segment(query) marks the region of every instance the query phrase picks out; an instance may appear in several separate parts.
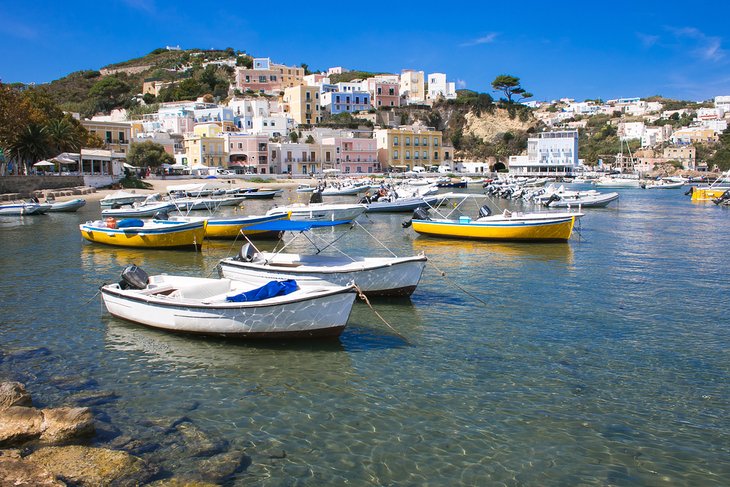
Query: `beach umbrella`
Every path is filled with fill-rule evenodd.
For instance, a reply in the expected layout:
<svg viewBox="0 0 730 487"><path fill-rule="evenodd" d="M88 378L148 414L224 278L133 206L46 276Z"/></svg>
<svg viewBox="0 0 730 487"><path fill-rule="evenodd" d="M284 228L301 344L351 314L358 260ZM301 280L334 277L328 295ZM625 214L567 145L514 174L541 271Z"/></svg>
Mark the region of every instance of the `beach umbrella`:
<svg viewBox="0 0 730 487"><path fill-rule="evenodd" d="M55 167L55 164L49 161L45 160L42 160L32 165L35 167Z"/></svg>

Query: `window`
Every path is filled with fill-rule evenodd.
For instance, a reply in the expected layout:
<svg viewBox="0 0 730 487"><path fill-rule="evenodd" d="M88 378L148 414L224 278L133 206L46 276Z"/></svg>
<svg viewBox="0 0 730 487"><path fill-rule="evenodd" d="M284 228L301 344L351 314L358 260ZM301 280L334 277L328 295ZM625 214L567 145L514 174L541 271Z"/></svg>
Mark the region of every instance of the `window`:
<svg viewBox="0 0 730 487"><path fill-rule="evenodd" d="M411 141L410 137L406 137L405 140L405 144L406 146L410 146L411 145Z"/></svg>
<svg viewBox="0 0 730 487"><path fill-rule="evenodd" d="M438 147L439 145L439 141L437 137L434 137L433 139L433 143L434 147Z"/></svg>
<svg viewBox="0 0 730 487"><path fill-rule="evenodd" d="M399 144L399 138L398 136L394 136L393 140L393 144L394 146L398 146Z"/></svg>
<svg viewBox="0 0 730 487"><path fill-rule="evenodd" d="M427 146L428 142L427 137L423 137L423 145L426 146Z"/></svg>
<svg viewBox="0 0 730 487"><path fill-rule="evenodd" d="M406 151L405 154L405 158L406 160L410 160L410 151Z"/></svg>
<svg viewBox="0 0 730 487"><path fill-rule="evenodd" d="M125 138L124 133L125 132L122 131L118 132L119 141L121 142L125 141Z"/></svg>
<svg viewBox="0 0 730 487"><path fill-rule="evenodd" d="M394 96L394 90L395 92L394 88L390 88L389 90L389 94L390 96Z"/></svg>
<svg viewBox="0 0 730 487"><path fill-rule="evenodd" d="M399 153L398 150L394 150L393 154L393 158L396 159L400 158L399 157Z"/></svg>
<svg viewBox="0 0 730 487"><path fill-rule="evenodd" d="M106 131L106 142L109 143L112 141L112 132L110 131Z"/></svg>
<svg viewBox="0 0 730 487"><path fill-rule="evenodd" d="M434 160L438 160L439 158L439 153L440 152L436 151L434 153Z"/></svg>
<svg viewBox="0 0 730 487"><path fill-rule="evenodd" d="M414 146L419 146L419 139L418 137L414 137Z"/></svg>
<svg viewBox="0 0 730 487"><path fill-rule="evenodd" d="M382 90L379 86L377 89L377 94L380 95L382 94Z"/></svg>
<svg viewBox="0 0 730 487"><path fill-rule="evenodd" d="M422 158L424 159L428 159L428 155L427 151L423 151L422 154Z"/></svg>
<svg viewBox="0 0 730 487"><path fill-rule="evenodd" d="M259 82L262 83L266 83L267 81L267 77L264 75L260 76L259 77Z"/></svg>

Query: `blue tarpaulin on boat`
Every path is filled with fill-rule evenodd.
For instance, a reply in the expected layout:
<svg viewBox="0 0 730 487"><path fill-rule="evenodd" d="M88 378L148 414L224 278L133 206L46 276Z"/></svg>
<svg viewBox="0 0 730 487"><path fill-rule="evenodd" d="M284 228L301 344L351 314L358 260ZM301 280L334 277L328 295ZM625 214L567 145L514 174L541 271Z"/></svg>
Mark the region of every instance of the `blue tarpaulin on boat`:
<svg viewBox="0 0 730 487"><path fill-rule="evenodd" d="M306 221L284 220L275 220L277 221L264 222L246 227L246 230L267 231L304 231L319 227L328 227L350 223L349 221Z"/></svg>
<svg viewBox="0 0 730 487"><path fill-rule="evenodd" d="M130 219L123 219L117 222L117 228L122 228L143 227L144 225L144 221L140 219L128 218Z"/></svg>
<svg viewBox="0 0 730 487"><path fill-rule="evenodd" d="M289 279L290 280L278 281L272 281L259 288L248 291L235 295L226 297L226 302L245 302L258 301L274 297L291 293L297 290L298 286L295 280Z"/></svg>

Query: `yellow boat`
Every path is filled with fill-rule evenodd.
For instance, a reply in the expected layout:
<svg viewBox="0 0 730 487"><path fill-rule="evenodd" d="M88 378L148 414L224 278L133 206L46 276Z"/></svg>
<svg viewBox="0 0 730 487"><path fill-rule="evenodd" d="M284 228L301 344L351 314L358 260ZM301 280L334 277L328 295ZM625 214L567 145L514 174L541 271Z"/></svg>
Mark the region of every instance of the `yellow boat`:
<svg viewBox="0 0 730 487"><path fill-rule="evenodd" d="M252 236L260 238L277 238L280 232L275 232L260 230L247 230L248 227L262 223L273 221L289 219L289 214L278 214L276 215L253 216L209 217L188 217L176 216L170 217L170 221L182 222L207 221L206 232L206 238L214 238L219 239L234 238L240 235L241 231L245 236Z"/></svg>
<svg viewBox="0 0 730 487"><path fill-rule="evenodd" d="M513 241L567 241L571 236L576 219L583 215L578 213L545 214L535 213L531 214L500 215L484 217L474 220L467 217L462 217L458 220L446 219L412 219L412 227L417 233L437 237L484 240Z"/></svg>
<svg viewBox="0 0 730 487"><path fill-rule="evenodd" d="M88 241L117 246L151 248L184 248L199 249L202 245L206 231L206 221L186 222L163 221L145 222L137 219L121 220L117 222L112 219L105 221L88 222L79 226L82 237Z"/></svg>
<svg viewBox="0 0 730 487"><path fill-rule="evenodd" d="M690 189L692 201L711 201L722 196L726 191L730 190L730 171L727 171L720 176L714 183L708 186L701 186L693 187Z"/></svg>

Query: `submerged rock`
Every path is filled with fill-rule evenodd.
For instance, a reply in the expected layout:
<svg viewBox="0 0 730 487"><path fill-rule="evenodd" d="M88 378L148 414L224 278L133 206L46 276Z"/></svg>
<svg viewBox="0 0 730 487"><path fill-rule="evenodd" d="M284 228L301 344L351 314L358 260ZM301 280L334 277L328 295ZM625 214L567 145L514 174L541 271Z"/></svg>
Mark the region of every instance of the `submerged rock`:
<svg viewBox="0 0 730 487"><path fill-rule="evenodd" d="M85 391L73 395L69 397L69 401L81 406L94 406L104 404L119 398L119 397L114 391Z"/></svg>
<svg viewBox="0 0 730 487"><path fill-rule="evenodd" d="M94 417L89 408L57 408L42 410L43 416L42 432L40 436L41 443L63 443L75 439L87 436L93 435L95 431L94 424Z"/></svg>
<svg viewBox="0 0 730 487"><path fill-rule="evenodd" d="M20 406L14 406L0 411L0 448L20 445L26 442L39 438L42 432L43 414L38 409Z"/></svg>
<svg viewBox="0 0 730 487"><path fill-rule="evenodd" d="M63 447L48 447L42 448L28 456L25 460L45 469L62 480L75 485L88 486L112 485L126 486L138 485L144 483L156 473L142 460L127 453L108 449L77 446L65 446Z"/></svg>
<svg viewBox="0 0 730 487"><path fill-rule="evenodd" d="M7 409L8 407L19 406L23 406L28 407L32 406L32 402L31 395L27 392L22 384L18 382L2 382L0 385L0 410Z"/></svg>
<svg viewBox="0 0 730 487"><path fill-rule="evenodd" d="M0 454L0 485L7 486L34 486L43 487L47 486L54 487L58 486L61 487L67 485L60 481L50 472L44 468L31 462L26 461L18 457L11 457Z"/></svg>
<svg viewBox="0 0 730 487"><path fill-rule="evenodd" d="M251 458L242 451L229 451L215 455L200 462L198 466L198 471L200 478L209 480L220 483L224 481L236 473L246 470L251 464Z"/></svg>
<svg viewBox="0 0 730 487"><path fill-rule="evenodd" d="M93 434L94 430L94 418L89 408L62 408L38 410L34 408L18 406L14 406L0 411L0 447L19 446L29 442L39 440L43 443L49 444L62 443Z"/></svg>
<svg viewBox="0 0 730 487"><path fill-rule="evenodd" d="M150 484L149 483L149 487L217 487L218 484L214 484L195 480L187 480L176 478L170 478L156 481Z"/></svg>

